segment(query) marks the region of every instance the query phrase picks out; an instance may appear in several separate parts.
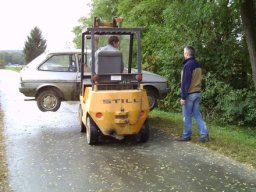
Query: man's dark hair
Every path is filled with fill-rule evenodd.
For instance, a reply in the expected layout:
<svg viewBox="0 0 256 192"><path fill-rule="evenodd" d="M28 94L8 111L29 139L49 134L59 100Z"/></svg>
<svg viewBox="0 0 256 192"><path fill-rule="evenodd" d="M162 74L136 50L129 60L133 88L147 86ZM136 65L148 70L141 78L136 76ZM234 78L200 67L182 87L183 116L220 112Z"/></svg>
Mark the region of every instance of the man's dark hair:
<svg viewBox="0 0 256 192"><path fill-rule="evenodd" d="M112 45L113 47L113 43L115 43L119 42L119 38L116 36L110 36L108 39L108 44Z"/></svg>
<svg viewBox="0 0 256 192"><path fill-rule="evenodd" d="M195 49L191 46L190 45L185 47L185 51L192 57L195 57Z"/></svg>

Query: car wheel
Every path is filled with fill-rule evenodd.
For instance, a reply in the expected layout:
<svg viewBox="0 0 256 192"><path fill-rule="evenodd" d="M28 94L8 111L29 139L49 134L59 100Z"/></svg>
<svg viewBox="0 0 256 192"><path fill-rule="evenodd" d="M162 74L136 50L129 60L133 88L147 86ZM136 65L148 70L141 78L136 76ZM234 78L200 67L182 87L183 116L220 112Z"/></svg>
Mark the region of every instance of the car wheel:
<svg viewBox="0 0 256 192"><path fill-rule="evenodd" d="M79 120L80 124L81 132L86 132L86 128L82 120L83 113L82 108L80 103L79 108Z"/></svg>
<svg viewBox="0 0 256 192"><path fill-rule="evenodd" d="M150 131L149 130L149 125L148 120L146 120L143 125L139 134L140 134L140 142L147 142L149 138Z"/></svg>
<svg viewBox="0 0 256 192"><path fill-rule="evenodd" d="M50 111L56 111L60 108L61 102L60 96L59 95L56 91L47 89L49 90L45 90L41 92L40 92L36 100L37 100L37 105L39 109L43 112Z"/></svg>
<svg viewBox="0 0 256 192"><path fill-rule="evenodd" d="M98 140L98 128L94 121L91 118L91 116L90 118L88 114L86 125L86 130L87 142L90 146L91 145L97 144Z"/></svg>
<svg viewBox="0 0 256 192"><path fill-rule="evenodd" d="M155 91L151 88L147 88L146 86L145 90L146 88L147 96L148 98L150 111L152 111L157 105L157 95L156 91Z"/></svg>

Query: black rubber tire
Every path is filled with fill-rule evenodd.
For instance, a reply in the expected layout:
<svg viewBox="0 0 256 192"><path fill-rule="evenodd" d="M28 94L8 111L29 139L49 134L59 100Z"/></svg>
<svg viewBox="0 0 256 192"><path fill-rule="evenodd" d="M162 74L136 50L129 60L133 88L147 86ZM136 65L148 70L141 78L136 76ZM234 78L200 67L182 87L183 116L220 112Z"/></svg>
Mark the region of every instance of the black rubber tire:
<svg viewBox="0 0 256 192"><path fill-rule="evenodd" d="M59 95L56 90L51 89L47 89L40 92L36 99L38 108L43 112L52 111L57 111L60 107L61 103L61 99Z"/></svg>
<svg viewBox="0 0 256 192"><path fill-rule="evenodd" d="M139 134L140 134L140 142L147 142L149 138L150 133L150 129L149 125L148 120L146 120L143 125Z"/></svg>
<svg viewBox="0 0 256 192"><path fill-rule="evenodd" d="M147 96L148 98L150 111L152 111L157 105L157 95L155 91L151 88L146 87L145 90L146 88Z"/></svg>
<svg viewBox="0 0 256 192"><path fill-rule="evenodd" d="M83 122L82 119L83 112L82 109L81 104L79 104L79 115L78 116L81 130L81 132L85 133L86 131L86 127Z"/></svg>
<svg viewBox="0 0 256 192"><path fill-rule="evenodd" d="M89 115L88 116L87 118L86 129L87 143L90 145L94 145L98 143L98 138L99 134L97 125L95 123Z"/></svg>

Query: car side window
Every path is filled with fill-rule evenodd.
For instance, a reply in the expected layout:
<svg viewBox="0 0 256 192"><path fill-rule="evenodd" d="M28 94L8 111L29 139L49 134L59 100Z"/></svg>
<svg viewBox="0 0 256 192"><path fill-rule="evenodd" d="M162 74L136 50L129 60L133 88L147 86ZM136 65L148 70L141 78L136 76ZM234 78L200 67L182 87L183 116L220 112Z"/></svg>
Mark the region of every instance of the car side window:
<svg viewBox="0 0 256 192"><path fill-rule="evenodd" d="M65 72L76 72L77 70L76 66L75 55L71 54L65 54L61 55L54 55L52 56L48 59L41 65L40 64L39 70L48 71Z"/></svg>

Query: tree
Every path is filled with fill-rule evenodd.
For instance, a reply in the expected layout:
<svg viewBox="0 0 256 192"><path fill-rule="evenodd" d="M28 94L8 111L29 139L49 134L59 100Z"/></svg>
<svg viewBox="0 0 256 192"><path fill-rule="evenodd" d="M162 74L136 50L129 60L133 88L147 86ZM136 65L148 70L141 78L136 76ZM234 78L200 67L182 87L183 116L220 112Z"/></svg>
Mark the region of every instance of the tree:
<svg viewBox="0 0 256 192"><path fill-rule="evenodd" d="M104 20L109 21L112 17L117 15L117 10L118 0L103 0L105 1L99 0L92 0L92 8L91 13L89 17L81 17L78 22L79 22L79 26L75 26L73 29L73 33L75 34L75 37L73 41L77 48L81 48L81 35L84 29L89 26L93 26L94 17L99 17Z"/></svg>
<svg viewBox="0 0 256 192"><path fill-rule="evenodd" d="M256 0L178 0L92 0L92 7L91 18L81 18L81 25L77 29L81 29L85 26L90 26L89 20L92 21L94 16L98 16L108 21L112 16L120 16L124 18L123 27L143 27L145 29L142 35L142 50L143 68L150 71L157 73L168 78L169 84L171 91L163 102L159 102L159 107L167 111L181 110L178 100L180 92L179 82L183 53L182 48L189 44L195 47L197 54L197 58L203 66L205 78L204 85L204 98L203 107L205 112L217 118L222 115L224 116L226 121L236 121L236 117L242 118L242 121L249 122L255 124L255 120L256 93L255 93L256 83ZM78 34L82 32L77 30ZM255 89L253 84L254 79Z"/></svg>
<svg viewBox="0 0 256 192"><path fill-rule="evenodd" d="M75 35L75 39L74 37L73 42L76 46L76 48L81 48L82 44L82 39L81 41L82 35L82 33L84 29L85 28L89 26L90 26L90 23L92 26L92 19L84 17L80 18L78 22L79 22L80 25L79 26L75 26L72 31Z"/></svg>
<svg viewBox="0 0 256 192"><path fill-rule="evenodd" d="M240 8L241 14L241 16L244 28L245 35L249 53L252 70L252 74L255 88L256 88L256 13L255 15L256 9L255 4L256 4L254 0L245 0L241 5L241 10Z"/></svg>
<svg viewBox="0 0 256 192"><path fill-rule="evenodd" d="M4 62L1 58L0 60L0 69L3 69L5 66Z"/></svg>
<svg viewBox="0 0 256 192"><path fill-rule="evenodd" d="M27 37L27 42L26 40L25 45L23 51L26 64L27 63L29 63L31 61L46 50L47 44L46 46L46 41L42 35L42 34L41 30L37 27L35 27L35 28L31 30L30 34L31 35Z"/></svg>

